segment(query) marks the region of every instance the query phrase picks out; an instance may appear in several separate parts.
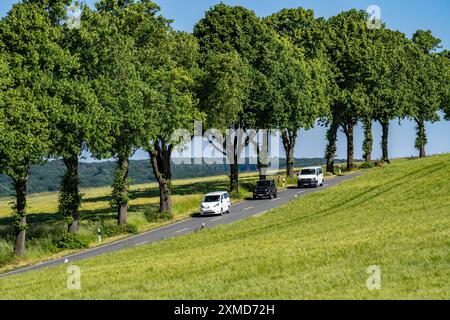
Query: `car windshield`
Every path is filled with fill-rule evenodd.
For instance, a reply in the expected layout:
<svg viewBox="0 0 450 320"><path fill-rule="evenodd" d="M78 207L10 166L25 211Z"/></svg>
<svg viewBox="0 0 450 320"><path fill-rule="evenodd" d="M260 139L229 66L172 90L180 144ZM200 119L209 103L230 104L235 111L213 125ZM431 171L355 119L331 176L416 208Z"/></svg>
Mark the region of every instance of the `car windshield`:
<svg viewBox="0 0 450 320"><path fill-rule="evenodd" d="M314 175L316 173L315 169L303 169L300 174L303 175Z"/></svg>
<svg viewBox="0 0 450 320"><path fill-rule="evenodd" d="M270 181L258 181L257 183L257 187L269 187L270 185Z"/></svg>
<svg viewBox="0 0 450 320"><path fill-rule="evenodd" d="M220 196L218 195L213 195L209 196L205 196L205 197L203 202L216 202L220 201Z"/></svg>

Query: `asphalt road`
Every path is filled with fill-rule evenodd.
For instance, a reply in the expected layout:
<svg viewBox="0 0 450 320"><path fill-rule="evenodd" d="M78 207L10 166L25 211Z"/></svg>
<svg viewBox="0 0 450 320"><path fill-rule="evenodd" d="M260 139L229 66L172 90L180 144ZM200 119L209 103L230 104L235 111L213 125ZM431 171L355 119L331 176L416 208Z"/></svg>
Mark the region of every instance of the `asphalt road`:
<svg viewBox="0 0 450 320"><path fill-rule="evenodd" d="M211 228L219 225L232 223L246 218L252 216L263 214L269 210L282 205L295 198L330 187L337 184L350 179L359 174L359 172L326 180L323 187L302 189L290 188L278 192L278 197L270 200L248 200L232 205L230 214L225 214L222 216L202 216L194 217L156 229L134 236L100 246L84 251L53 260L48 261L16 270L0 275L0 277L4 277L36 270L44 268L51 267L70 262L81 260L126 248L134 247L156 242L161 240L183 235L194 231L203 227Z"/></svg>

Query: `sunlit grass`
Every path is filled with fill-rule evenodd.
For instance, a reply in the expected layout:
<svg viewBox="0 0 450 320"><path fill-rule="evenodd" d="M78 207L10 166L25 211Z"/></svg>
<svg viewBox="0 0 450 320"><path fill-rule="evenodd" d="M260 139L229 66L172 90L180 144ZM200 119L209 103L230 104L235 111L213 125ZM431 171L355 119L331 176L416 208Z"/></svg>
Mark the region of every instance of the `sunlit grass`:
<svg viewBox="0 0 450 320"><path fill-rule="evenodd" d="M65 265L0 280L0 298L13 299L197 299L310 299L314 298L349 299L450 299L450 169L450 154L423 159L399 161L386 167L369 170L363 175L334 187L295 200L284 206L241 222L205 230L185 236L104 255L75 263L81 268L81 290L68 290L66 286L67 274ZM368 276L367 267L378 264L382 273L381 290L368 290L366 283Z"/></svg>

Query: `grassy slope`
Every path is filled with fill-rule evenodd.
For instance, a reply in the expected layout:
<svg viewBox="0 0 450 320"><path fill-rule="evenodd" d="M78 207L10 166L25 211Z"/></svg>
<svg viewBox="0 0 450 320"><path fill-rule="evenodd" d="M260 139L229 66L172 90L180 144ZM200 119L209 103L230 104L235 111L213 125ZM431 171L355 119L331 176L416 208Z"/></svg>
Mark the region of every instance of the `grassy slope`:
<svg viewBox="0 0 450 320"><path fill-rule="evenodd" d="M67 265L0 280L0 298L90 298L99 299L122 298L200 298L279 298L283 299L304 298L450 298L450 169L450 154L425 159L400 161L381 169L372 169L362 176L333 188L298 199L283 207L232 225L223 226L151 245L143 246L78 262L82 273L82 290L72 292L66 288ZM380 265L382 273L382 290L370 291L366 288L367 268L371 265Z"/></svg>

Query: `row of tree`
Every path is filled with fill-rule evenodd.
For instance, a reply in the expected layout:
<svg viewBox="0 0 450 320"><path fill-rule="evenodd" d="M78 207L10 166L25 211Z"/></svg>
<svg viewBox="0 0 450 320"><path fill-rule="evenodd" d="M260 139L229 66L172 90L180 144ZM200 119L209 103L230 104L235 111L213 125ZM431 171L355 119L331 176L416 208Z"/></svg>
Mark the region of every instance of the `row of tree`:
<svg viewBox="0 0 450 320"><path fill-rule="evenodd" d="M410 118L417 122L417 147L423 157L426 141L425 122L438 120L438 109L449 115L450 62L448 52L434 53L440 42L427 31L419 31L410 39L383 26L379 29L368 28L366 12L351 10L327 19L316 19L312 10L286 9L262 19L243 7L220 4L211 8L195 26L193 34L174 31L170 21L161 16L157 5L148 0L99 0L93 9L83 6L80 28L69 28L65 9L71 0L22 0L0 22L0 171L12 179L16 194L14 209L15 253L21 255L25 250L27 181L30 167L51 158L62 158L67 170L61 182L59 211L66 219L69 233L77 233L82 194L79 189L78 162L82 152L87 149L98 159L114 157L118 160L110 205L117 207L119 225L125 224L127 219L129 158L141 147L148 152L155 177L160 187L160 212L171 212L171 156L174 148L184 140L173 136L175 129L190 128L196 119L207 123L212 143L230 160L230 192L237 192L239 187L238 159L259 128L280 128L287 159L286 175L293 176L294 152L299 129L311 129L317 122L328 126L326 155L328 171L333 171L338 129L342 127L347 139L347 168L353 168L353 130L360 120L364 125L365 138L363 148L366 161L371 161L373 120L380 122L383 128L383 160L388 161L388 142L389 122L394 119ZM218 144L213 135L219 130L224 138ZM235 129L234 133L226 135L226 129Z"/></svg>

